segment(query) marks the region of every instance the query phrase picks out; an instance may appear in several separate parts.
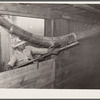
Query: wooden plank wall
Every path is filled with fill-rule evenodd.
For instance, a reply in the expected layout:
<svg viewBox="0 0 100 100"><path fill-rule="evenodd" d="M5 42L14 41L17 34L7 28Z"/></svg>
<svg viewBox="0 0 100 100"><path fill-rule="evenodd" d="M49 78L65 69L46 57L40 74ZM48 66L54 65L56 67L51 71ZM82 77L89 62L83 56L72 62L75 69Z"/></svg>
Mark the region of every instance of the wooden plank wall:
<svg viewBox="0 0 100 100"><path fill-rule="evenodd" d="M100 54L100 35L97 33L100 33L100 28L99 30L100 25L96 24L94 24L90 21L88 22L84 21L86 22L68 20L62 19L62 21L58 19L56 19L54 26L54 36L58 36L66 34L73 32L75 32L76 33L79 40L79 45L76 46L68 50L66 50L58 54L60 55L56 56L56 63L55 84L55 88L60 88L60 89L64 88L73 89L78 88L76 89L85 88L100 88L100 84L99 77L100 77L99 73L97 73L100 69L99 67L100 63L99 64ZM65 24L66 22L66 26Z"/></svg>
<svg viewBox="0 0 100 100"><path fill-rule="evenodd" d="M100 63L99 64L100 54L100 45L99 47L100 43L100 35L98 34L97 36L93 36L86 39L84 39L80 41L79 41L80 43L81 44L69 50L69 52L67 56L63 56L63 58L59 57L60 60L59 60L61 64L60 63L60 67L64 70L60 71L60 75L58 71L57 70L56 78L57 76L56 80L57 84L56 83L56 88L98 88L96 87L100 88L100 83L99 79L100 75L99 73L100 69L99 67ZM66 74L64 73L67 72ZM58 76L63 76L61 77Z"/></svg>
<svg viewBox="0 0 100 100"><path fill-rule="evenodd" d="M44 61L40 63L36 63L29 65L25 67L19 68L12 70L0 73L0 88L52 88L54 87L55 73L55 60L53 59L49 59L51 60Z"/></svg>
<svg viewBox="0 0 100 100"><path fill-rule="evenodd" d="M45 19L44 30L44 36L52 37L52 33L51 35L52 31L52 27L51 22L52 24L51 19Z"/></svg>
<svg viewBox="0 0 100 100"><path fill-rule="evenodd" d="M63 19L55 19L54 24L54 36L60 36L65 35L69 33L69 20Z"/></svg>
<svg viewBox="0 0 100 100"><path fill-rule="evenodd" d="M53 31L52 29L52 21L51 23L52 19L45 19L45 36L47 36L51 37L52 36L51 33L53 32L53 36L58 36L65 35L69 33L69 24L68 26L69 21L64 19L63 20L61 19L54 19Z"/></svg>
<svg viewBox="0 0 100 100"><path fill-rule="evenodd" d="M93 82L89 79L92 79L92 74L94 74L93 72L94 68L98 66L99 64L97 66L97 62L99 62L100 56L100 51L99 53L100 48L99 46L100 40L99 42L100 35L93 35L93 36L87 38L79 41L79 45L68 50L60 53L57 58L56 61L56 80L55 85L56 83L55 87L56 86L55 88L80 88L78 89L83 88L96 88L96 86L91 83ZM79 24L79 22L76 23L77 27L76 25L76 31L74 28L73 30L77 32L81 30L82 30L83 26L85 26L85 24L83 23ZM97 31L95 27L93 30L93 32L91 29L87 28L90 27L89 25L88 27L86 27L88 32L88 34L92 34L94 31L94 34L98 33L100 32L99 28ZM100 88L99 81L97 83L99 88ZM86 34L87 36L87 31ZM100 27L99 25L98 27Z"/></svg>

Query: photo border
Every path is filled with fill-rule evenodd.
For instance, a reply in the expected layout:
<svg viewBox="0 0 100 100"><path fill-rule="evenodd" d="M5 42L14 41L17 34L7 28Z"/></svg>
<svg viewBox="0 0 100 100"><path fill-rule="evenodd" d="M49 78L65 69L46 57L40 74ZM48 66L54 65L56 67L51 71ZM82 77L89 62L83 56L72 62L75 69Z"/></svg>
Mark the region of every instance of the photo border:
<svg viewBox="0 0 100 100"><path fill-rule="evenodd" d="M21 99L28 100L37 100L35 99L39 100L43 99L43 100L47 99L45 100L52 100L56 99L59 100L57 99L61 100L59 99L63 100L61 99L66 100L64 99L68 100L70 99L71 100L78 100L76 99L85 100L83 99L87 100L89 99L91 100L100 99L100 90L88 90L87 88L87 90L69 89L66 90L62 89L54 89L56 90L52 89L0 89L0 99L3 100L12 100L10 99L17 100L23 100ZM52 3L56 2L55 3L59 2L60 4L60 2L65 3L63 2L74 3L72 2L77 3L93 3L93 2L97 4L97 3L100 3L100 0L93 1L95 0L85 0L87 1L79 0L74 0L76 1L72 0L68 1L64 0L60 1L62 0L48 0L50 1L46 0L11 0L13 1L9 0L0 0L0 2L4 3L5 2L10 2L8 3L12 2L16 3L17 2L28 2L32 3L31 2L39 3L43 2L41 3L45 2L47 3L54 2ZM98 1L99 1L99 2L96 2Z"/></svg>

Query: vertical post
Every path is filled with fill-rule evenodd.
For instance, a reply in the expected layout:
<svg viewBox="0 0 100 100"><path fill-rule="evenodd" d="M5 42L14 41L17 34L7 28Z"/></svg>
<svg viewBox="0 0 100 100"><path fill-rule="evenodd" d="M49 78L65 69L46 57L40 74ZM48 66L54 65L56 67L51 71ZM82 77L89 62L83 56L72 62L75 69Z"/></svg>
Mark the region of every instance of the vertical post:
<svg viewBox="0 0 100 100"><path fill-rule="evenodd" d="M45 36L50 37L53 37L54 35L54 25L55 19L45 19ZM51 55L51 57L49 57L49 59L52 58L50 59L55 59L57 57L55 55ZM55 89L55 83L54 81L53 86ZM52 38L52 39L53 39L54 38ZM55 73L54 72L54 74L55 74ZM47 59L48 59L48 58L47 58Z"/></svg>
<svg viewBox="0 0 100 100"><path fill-rule="evenodd" d="M4 71L3 70L2 68L3 68L2 56L1 52L2 53L1 49L2 51L1 46L1 31L0 33L0 72Z"/></svg>
<svg viewBox="0 0 100 100"><path fill-rule="evenodd" d="M51 19L51 36L53 40L53 36L54 36L54 19ZM55 55L51 55L51 59L56 59L56 56ZM55 88L55 80L53 84L53 86ZM54 76L56 76L54 75ZM55 60L56 61L56 60ZM55 74L55 73L54 74Z"/></svg>
<svg viewBox="0 0 100 100"><path fill-rule="evenodd" d="M51 19L45 19L45 22L44 29L45 27L44 32L44 36L51 37L51 32L52 34L51 29Z"/></svg>
<svg viewBox="0 0 100 100"><path fill-rule="evenodd" d="M51 19L51 37L53 37L54 31L54 19Z"/></svg>
<svg viewBox="0 0 100 100"><path fill-rule="evenodd" d="M54 25L54 19L45 19L45 26L44 24L45 27L44 32L45 30L44 35L48 37L53 37Z"/></svg>
<svg viewBox="0 0 100 100"><path fill-rule="evenodd" d="M51 19L51 36L53 40L54 32L54 19ZM55 55L53 55L50 57L55 59Z"/></svg>

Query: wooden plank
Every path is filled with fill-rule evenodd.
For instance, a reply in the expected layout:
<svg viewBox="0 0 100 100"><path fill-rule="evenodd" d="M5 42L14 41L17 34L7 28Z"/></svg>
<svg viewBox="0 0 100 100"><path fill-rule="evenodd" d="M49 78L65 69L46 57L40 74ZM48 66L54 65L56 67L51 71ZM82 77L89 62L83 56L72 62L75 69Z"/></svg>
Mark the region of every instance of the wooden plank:
<svg viewBox="0 0 100 100"><path fill-rule="evenodd" d="M39 73L38 71L34 72L35 71L30 71L32 72L28 72L21 75L17 75L16 77L13 77L3 81L3 83L1 80L0 84L1 88L3 86L7 87L5 86L10 86L10 87L14 85L14 84L21 83L21 85L24 85L30 83L32 81L38 81L38 79L44 79L51 76L52 74L54 74L49 71L43 74L44 73ZM41 75L42 74L44 75ZM53 78L53 80L54 80L54 79ZM17 80L17 81L16 82L16 80ZM11 85L8 85L9 84ZM15 86L16 86L16 85L15 84Z"/></svg>
<svg viewBox="0 0 100 100"><path fill-rule="evenodd" d="M90 20L90 17L84 14L83 16L82 16L78 14L74 14L67 12L69 11L64 12L60 10L58 10L54 9L56 10L51 10L51 18L55 18L62 19L70 20L82 22L84 23L85 22L90 23L91 22L95 24L97 24L92 20L97 19L99 19L98 15L97 17L96 14L90 13L91 14L88 14L92 16Z"/></svg>
<svg viewBox="0 0 100 100"><path fill-rule="evenodd" d="M49 59L51 60L42 61L44 62L39 63L39 68L41 68L45 66L46 67L48 65L52 67L53 68L55 64L55 60L53 59ZM46 65L46 63L47 63L47 64Z"/></svg>
<svg viewBox="0 0 100 100"><path fill-rule="evenodd" d="M0 33L0 72L2 72L3 63L2 56L2 52L1 49L2 51L1 46L1 31Z"/></svg>
<svg viewBox="0 0 100 100"><path fill-rule="evenodd" d="M34 74L34 77L38 75L40 73L37 73L32 70L33 71L29 71L21 74L15 75L11 77L11 76L8 78L0 81L0 85L4 84L8 82L12 82L18 79L27 79L27 77L30 78L32 74L33 76ZM35 74L36 74L36 75L35 76Z"/></svg>
<svg viewBox="0 0 100 100"><path fill-rule="evenodd" d="M56 72L56 83L57 83L66 79L67 79L73 75L75 75L79 72L81 72L85 70L87 70L88 65L89 66L92 66L97 67L99 64L99 60L98 60L100 57L100 52L99 54L100 49L99 44L100 46L100 35L93 35L92 37L85 39L79 42L80 45L79 45L75 47L70 49L69 51L71 51L67 54L68 53L64 53L62 57L60 54L57 64L58 62L57 66L59 64L60 67L61 65L61 69L56 70L57 74ZM67 72L68 69L69 73L68 74L65 72ZM94 31L93 29L92 33ZM66 73L66 75L64 75L65 73ZM99 30L94 30L97 31ZM64 68L65 67L67 68ZM99 68L98 69L99 71Z"/></svg>
<svg viewBox="0 0 100 100"><path fill-rule="evenodd" d="M78 73L76 72L81 72L82 74L82 70L87 70L88 66L92 67L93 65L95 71L96 70L100 70L99 66L97 65L100 65L100 60L99 62L100 56L100 45L99 47L100 43L100 34L96 35L94 35L88 38L84 39L79 42L80 45L79 45L75 47L70 49L70 53L68 57L67 54L64 54L63 58L61 55L61 57L59 56L62 61L61 63L61 67L69 67L69 69L71 72L71 73L68 73L70 74L68 78L63 79L62 81L64 82L65 79L66 81L64 84L67 84L67 82L69 82L69 80L67 80L70 76L71 79L71 74L72 73L73 75L74 76ZM93 72L89 78L87 79L89 80L85 86L83 86L88 88L90 84L91 82L91 85L92 83L91 88L96 88L97 84L100 89L100 85L99 76L100 76L99 71L97 72ZM71 84L71 86L75 84L75 81L78 83L80 80L82 78L82 79L87 77L87 75L91 73L87 72L88 74L84 77L81 77L79 80L78 79L69 83L70 84ZM80 87L84 87L82 86L84 82L85 84L86 82L86 81L85 79L81 85L80 83ZM75 79L81 75L79 74L80 75L72 78ZM90 35L91 33L92 32L93 32L94 30L92 31L90 31ZM86 74L84 73L83 73L83 76ZM71 67L70 64L73 64ZM95 31L98 31L98 29L96 30ZM99 33L100 33L100 32L97 32ZM89 85L87 85L88 83ZM67 89L67 86L66 87Z"/></svg>
<svg viewBox="0 0 100 100"><path fill-rule="evenodd" d="M45 36L51 37L52 28L51 23L51 19L45 19L45 24L44 25L45 27L44 30L45 28L44 35Z"/></svg>
<svg viewBox="0 0 100 100"><path fill-rule="evenodd" d="M35 88L39 88L43 87L48 84L54 81L53 79L52 81L52 77L48 77L50 78L40 79L37 81L32 81L28 83L23 85L23 86L20 87L23 88L27 87L28 84L32 84L32 87Z"/></svg>
<svg viewBox="0 0 100 100"><path fill-rule="evenodd" d="M34 65L29 66L31 65L27 66L25 68L22 68L18 70L17 69L15 70L17 73L15 73L12 75L12 73L11 73L8 75L9 77L6 77L6 75L5 75L5 80L2 79L0 80L0 84L2 84L9 81L12 81L18 78L20 78L23 77L24 78L24 80L27 80L31 78L33 78L33 75L35 77L41 74L43 74L43 73L48 73L50 69L51 70L53 67L51 65L50 66L48 65L48 69L47 66L44 66L39 68L39 71L38 71L38 69L34 69ZM35 67L37 67L35 63ZM41 66L41 64L39 66ZM9 75L11 75L10 77ZM41 71L39 72L39 71ZM48 62L48 61L47 61ZM50 62L50 61L49 62ZM41 73L40 73L41 72ZM12 77L11 77L12 76Z"/></svg>
<svg viewBox="0 0 100 100"><path fill-rule="evenodd" d="M48 84L54 81L53 78L54 76L51 77L52 73L48 73L44 74L41 78L41 75L38 76L34 76L33 78L26 80L22 79L20 82L20 80L15 83L15 81L10 82L15 84L13 84L9 85L10 88L17 87L17 88L20 87L18 88L22 87L22 88L27 86L29 84L33 83L34 84L33 87L35 88L39 88Z"/></svg>
<svg viewBox="0 0 100 100"><path fill-rule="evenodd" d="M56 77L55 82L55 84L69 77L70 75L69 76L69 71L68 67L64 67L66 68L60 68L58 72L57 70L55 77Z"/></svg>
<svg viewBox="0 0 100 100"><path fill-rule="evenodd" d="M54 83L51 83L47 85L41 88L48 89L54 89Z"/></svg>
<svg viewBox="0 0 100 100"><path fill-rule="evenodd" d="M54 76L56 76L55 83L57 83L64 80L65 79L69 78L87 69L88 67L83 64L83 66L80 65L83 63L79 62L73 62L73 63L66 66L61 66L63 67L59 68L60 69L56 71L56 75Z"/></svg>
<svg viewBox="0 0 100 100"><path fill-rule="evenodd" d="M55 88L63 88L68 86L66 85L69 85L71 83L75 84L73 82L76 80L80 81L79 80L79 79L84 77L87 73L92 73L93 69L93 67L88 67L87 70L82 71L76 74L71 76L72 77L67 78L60 82L58 82L55 86Z"/></svg>
<svg viewBox="0 0 100 100"><path fill-rule="evenodd" d="M55 19L54 26L55 30L54 28L54 33L57 33L52 35L54 36L62 36L68 34L69 34L69 21L65 19Z"/></svg>
<svg viewBox="0 0 100 100"><path fill-rule="evenodd" d="M12 76L13 77L16 75L21 75L21 74L30 70L35 70L35 67L37 67L37 63L36 65L35 63L33 67L32 65L20 68L13 70L7 71L0 73L0 81L8 78Z"/></svg>
<svg viewBox="0 0 100 100"><path fill-rule="evenodd" d="M35 83L34 84L34 85L32 84L32 87L36 88L40 88L52 82L54 82L55 78L55 73L54 75L55 71L55 67L54 69L55 66L54 59L53 59L39 63L39 65L37 63L33 65L28 66L21 68L20 68L13 70L5 72L2 72L0 75L0 87L3 88L9 88L7 87L14 88L14 87L17 88L21 87L23 88L28 86L28 84ZM37 70L37 65L38 65L38 69Z"/></svg>

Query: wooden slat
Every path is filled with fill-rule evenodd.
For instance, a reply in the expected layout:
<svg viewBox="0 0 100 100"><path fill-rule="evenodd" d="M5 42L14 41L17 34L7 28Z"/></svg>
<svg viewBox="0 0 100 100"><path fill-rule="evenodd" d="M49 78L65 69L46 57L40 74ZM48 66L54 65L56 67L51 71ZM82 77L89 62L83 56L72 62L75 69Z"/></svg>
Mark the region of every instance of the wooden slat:
<svg viewBox="0 0 100 100"><path fill-rule="evenodd" d="M37 67L37 64L34 64L34 67L30 66L28 66L20 68L13 70L7 71L0 73L0 80L2 80L12 77L10 76L14 77L16 75L21 75L21 74L30 70L35 70L35 67Z"/></svg>
<svg viewBox="0 0 100 100"><path fill-rule="evenodd" d="M28 79L33 78L33 75L35 77L41 74L40 74L47 73L49 72L49 69L51 71L51 70L53 67L51 65L50 66L48 65L48 69L47 66L44 66L39 68L39 72L38 69L34 69L34 65L28 66L27 67L18 70L16 69L16 72L18 72L18 73L15 73L12 75L12 73L8 74L11 75L11 76L7 77L5 76L5 79L3 80L2 78L0 82L0 84L6 83L5 82L12 81L18 78L20 78L23 77L24 78L24 80L28 80ZM36 64L35 67L37 67ZM29 69L27 70L28 67ZM40 66L41 66L41 63ZM19 71L19 70L21 70ZM30 67L30 68L29 67ZM26 70L25 69L26 69ZM41 72L41 73L40 72ZM12 76L12 77L11 76Z"/></svg>
<svg viewBox="0 0 100 100"><path fill-rule="evenodd" d="M79 79L84 77L87 73L92 73L93 69L93 67L88 67L87 70L82 71L76 74L71 76L72 77L67 78L62 81L57 83L55 87L58 88L63 88L68 86L66 85L68 85L76 80L77 81L81 81ZM74 84L74 83L73 82L73 84Z"/></svg>
<svg viewBox="0 0 100 100"><path fill-rule="evenodd" d="M48 89L54 89L54 83L51 83L47 85L41 88Z"/></svg>
<svg viewBox="0 0 100 100"><path fill-rule="evenodd" d="M57 83L67 78L68 78L69 74L69 70L66 66L65 68L60 68L58 72L57 70L55 77L56 75L55 83Z"/></svg>
<svg viewBox="0 0 100 100"><path fill-rule="evenodd" d="M21 76L16 77L13 79L7 80L4 82L0 84L0 87L10 87L23 86L28 84L32 82L34 82L34 84L39 84L37 83L39 79L40 80L41 80L41 78L44 83L42 84L45 84L45 79L49 77L51 77L53 73L49 72L46 73L41 76L41 74L37 73L35 73L31 74L31 72L28 76L28 74ZM53 77L50 79L52 80L47 81L49 82L50 81L50 82L54 81ZM36 74L38 75L35 75ZM19 86L19 84L20 84L20 85ZM41 84L40 83L40 85L41 85Z"/></svg>
<svg viewBox="0 0 100 100"><path fill-rule="evenodd" d="M48 84L54 81L53 79L54 75L53 77L51 73L44 74L44 77L41 78L41 76L34 77L30 79L26 80L22 79L22 80L15 83L15 82L16 81L10 82L15 84L9 85L10 88L16 87L19 88L17 87L21 88L19 87L25 87L29 84L33 83L34 84L33 87L35 88L39 88ZM48 76L48 74L49 74L49 75ZM20 85L19 86L19 84L20 84Z"/></svg>
<svg viewBox="0 0 100 100"><path fill-rule="evenodd" d="M73 61L73 63L66 66L62 66L62 68L59 68L59 70L56 71L56 75L55 76L56 76L56 80L55 81L57 83L64 80L65 79L69 78L83 71L85 71L88 67L84 65L84 62L83 65L82 65L82 62L75 62ZM82 66L81 65L82 65ZM88 66L89 66L89 65ZM90 65L91 66L91 65Z"/></svg>
<svg viewBox="0 0 100 100"><path fill-rule="evenodd" d="M2 53L1 49L2 51L1 46L1 32L0 34L0 72L2 72L3 63L2 56L1 57Z"/></svg>
<svg viewBox="0 0 100 100"><path fill-rule="evenodd" d="M41 81L36 81L38 82L34 81L36 82L32 81L29 83L22 86L21 87L21 88L25 87L23 88L27 87L28 84L32 84L32 87L35 88L39 88L43 87L48 84L52 82L53 81L52 78L47 78Z"/></svg>
<svg viewBox="0 0 100 100"><path fill-rule="evenodd" d="M69 34L69 25L68 20L64 19L55 19L54 29L55 27L54 32L55 33L57 33L53 35L55 36L62 36L68 34Z"/></svg>
<svg viewBox="0 0 100 100"><path fill-rule="evenodd" d="M23 88L28 86L28 84L35 83L31 85L33 86L32 87L36 88L40 88L52 82L54 82L55 78L55 73L54 75L55 71L55 67L54 69L55 66L54 59L52 59L47 61L41 62L42 63L38 64L37 63L32 65L21 68L16 69L14 70L3 72L0 74L0 87L3 88L9 88L7 87L13 88L17 88L21 87ZM38 67L36 66L38 65Z"/></svg>

